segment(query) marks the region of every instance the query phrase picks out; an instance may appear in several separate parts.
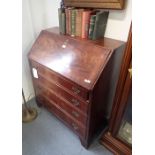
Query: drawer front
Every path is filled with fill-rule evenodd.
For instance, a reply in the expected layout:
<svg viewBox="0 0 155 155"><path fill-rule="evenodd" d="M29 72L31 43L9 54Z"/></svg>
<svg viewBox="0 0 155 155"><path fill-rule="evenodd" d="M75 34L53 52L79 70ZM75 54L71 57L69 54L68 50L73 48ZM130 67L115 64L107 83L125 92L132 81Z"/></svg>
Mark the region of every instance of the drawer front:
<svg viewBox="0 0 155 155"><path fill-rule="evenodd" d="M45 88L42 84L40 84L37 86L37 90L40 97L41 94L41 96L45 96L46 97L52 101L58 106L60 107L66 112L80 122L84 125L86 125L87 120L87 116L85 115L80 111L74 107L73 106L72 107L70 103L65 101L64 99L59 96L54 92L53 91L48 89L49 88Z"/></svg>
<svg viewBox="0 0 155 155"><path fill-rule="evenodd" d="M89 99L89 94L88 90L84 89L86 88L81 87L70 81L68 81L63 77L62 77L59 75L58 75L47 68L46 68L39 64L33 61L31 61L31 66L35 68L36 68L39 73L40 74L47 78L47 79L51 79L57 83L61 85L70 91L74 94L77 95L86 101Z"/></svg>
<svg viewBox="0 0 155 155"><path fill-rule="evenodd" d="M48 110L54 114L72 129L77 135L81 137L85 137L86 127L80 123L66 112L61 108L53 101L51 100L47 97L40 95L38 96L38 100L41 100L41 102L45 103L43 104Z"/></svg>
<svg viewBox="0 0 155 155"><path fill-rule="evenodd" d="M74 107L84 113L84 115L87 115L88 111L88 105L90 104L79 99L74 96L73 96L66 91L61 88L55 84L51 81L50 82L42 77L43 76L39 76L39 80L38 81L40 85L44 85L44 87L46 87L50 89L52 91L53 91L60 96L69 102L72 107Z"/></svg>

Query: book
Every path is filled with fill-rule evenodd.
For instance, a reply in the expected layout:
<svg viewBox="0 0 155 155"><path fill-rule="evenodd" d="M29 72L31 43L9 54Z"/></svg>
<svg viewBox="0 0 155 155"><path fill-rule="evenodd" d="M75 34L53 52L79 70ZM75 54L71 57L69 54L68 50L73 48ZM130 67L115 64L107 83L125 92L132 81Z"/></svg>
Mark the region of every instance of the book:
<svg viewBox="0 0 155 155"><path fill-rule="evenodd" d="M83 9L77 9L76 12L76 22L75 20L76 24L75 36L81 37L82 23L82 12L85 10Z"/></svg>
<svg viewBox="0 0 155 155"><path fill-rule="evenodd" d="M58 8L58 12L59 24L59 28L60 34L62 31L62 27L61 14L62 11L61 8Z"/></svg>
<svg viewBox="0 0 155 155"><path fill-rule="evenodd" d="M95 22L94 29L92 37L92 40L94 40L98 39L102 37L104 37L106 27L109 13L108 11L101 11L96 13L96 18Z"/></svg>
<svg viewBox="0 0 155 155"><path fill-rule="evenodd" d="M68 32L69 36L71 33L71 8L68 8L68 30L69 34Z"/></svg>
<svg viewBox="0 0 155 155"><path fill-rule="evenodd" d="M97 15L91 15L90 20L89 27L89 31L88 38L91 39L93 38L93 33L95 24L96 16Z"/></svg>
<svg viewBox="0 0 155 155"><path fill-rule="evenodd" d="M71 21L71 34L70 34L73 38L75 35L76 25L75 20L76 22L76 9L72 9L71 11L71 15L70 19L71 17L70 23Z"/></svg>
<svg viewBox="0 0 155 155"><path fill-rule="evenodd" d="M59 29L60 33L65 34L66 34L66 19L65 10L61 8L58 8L59 24Z"/></svg>
<svg viewBox="0 0 155 155"><path fill-rule="evenodd" d="M71 35L71 12L73 8L74 10L74 7L69 7L68 9L67 7L68 13L68 22L67 20L68 24L68 34Z"/></svg>
<svg viewBox="0 0 155 155"><path fill-rule="evenodd" d="M89 24L91 11L89 10L84 10L82 14L82 32L81 37L86 39L87 38L88 38Z"/></svg>
<svg viewBox="0 0 155 155"><path fill-rule="evenodd" d="M65 12L62 12L61 16L62 28L62 34L66 34L66 16Z"/></svg>
<svg viewBox="0 0 155 155"><path fill-rule="evenodd" d="M68 8L65 9L66 19L66 34L69 34L69 13Z"/></svg>

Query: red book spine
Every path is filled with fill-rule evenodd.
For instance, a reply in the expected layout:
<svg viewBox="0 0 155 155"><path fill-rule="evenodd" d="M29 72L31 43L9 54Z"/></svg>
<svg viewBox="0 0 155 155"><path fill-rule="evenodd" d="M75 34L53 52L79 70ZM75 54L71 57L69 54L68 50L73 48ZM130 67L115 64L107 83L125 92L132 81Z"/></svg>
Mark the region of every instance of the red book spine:
<svg viewBox="0 0 155 155"><path fill-rule="evenodd" d="M91 11L83 11L82 16L82 33L81 37L85 39L88 38L88 34L89 28L90 17Z"/></svg>

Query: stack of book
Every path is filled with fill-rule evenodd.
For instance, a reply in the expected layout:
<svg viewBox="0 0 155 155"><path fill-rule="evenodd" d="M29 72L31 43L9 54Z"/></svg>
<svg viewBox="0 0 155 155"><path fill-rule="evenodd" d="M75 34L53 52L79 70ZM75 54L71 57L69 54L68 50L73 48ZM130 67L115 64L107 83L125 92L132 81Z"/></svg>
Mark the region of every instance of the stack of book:
<svg viewBox="0 0 155 155"><path fill-rule="evenodd" d="M80 37L85 39L89 39L87 38L94 40L104 37L108 17L109 13L108 11L93 10L85 9L78 9L70 7L68 8L60 8L58 9L59 17L59 29L61 34L65 34L69 35L73 37L75 36Z"/></svg>

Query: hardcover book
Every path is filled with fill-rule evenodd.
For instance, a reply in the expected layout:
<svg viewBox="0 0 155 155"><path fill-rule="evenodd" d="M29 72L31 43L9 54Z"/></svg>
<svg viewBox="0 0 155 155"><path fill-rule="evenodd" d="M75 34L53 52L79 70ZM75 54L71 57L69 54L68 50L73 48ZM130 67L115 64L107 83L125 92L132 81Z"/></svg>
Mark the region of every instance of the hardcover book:
<svg viewBox="0 0 155 155"><path fill-rule="evenodd" d="M62 34L66 34L66 16L65 12L62 12L61 16L62 24Z"/></svg>
<svg viewBox="0 0 155 155"><path fill-rule="evenodd" d="M69 27L68 25L69 29L68 27L69 30L69 33L67 34L71 35L71 8L69 8L68 11L68 23Z"/></svg>
<svg viewBox="0 0 155 155"><path fill-rule="evenodd" d="M58 12L59 24L59 30L61 34L62 32L62 24L61 15L62 9L60 8L58 8Z"/></svg>
<svg viewBox="0 0 155 155"><path fill-rule="evenodd" d="M67 34L71 35L71 12L72 8L68 8L68 31L69 33Z"/></svg>
<svg viewBox="0 0 155 155"><path fill-rule="evenodd" d="M58 11L59 21L59 25L60 33L65 34L66 34L66 19L65 10L61 8L59 8Z"/></svg>
<svg viewBox="0 0 155 155"><path fill-rule="evenodd" d="M77 9L76 12L76 29L75 36L81 37L82 27L82 12L85 10L83 9Z"/></svg>
<svg viewBox="0 0 155 155"><path fill-rule="evenodd" d="M91 15L90 19L89 30L89 37L87 38L92 39L93 37L93 33L95 24L96 16L97 15Z"/></svg>
<svg viewBox="0 0 155 155"><path fill-rule="evenodd" d="M94 28L93 35L92 39L94 40L98 39L102 37L104 37L106 27L107 23L107 21L109 13L108 11L100 11L102 12L98 12L96 15L96 18Z"/></svg>
<svg viewBox="0 0 155 155"><path fill-rule="evenodd" d="M76 26L76 22L75 24L76 20L76 9L72 9L71 12L71 22L70 20L71 24L71 36L74 37L75 36Z"/></svg>
<svg viewBox="0 0 155 155"><path fill-rule="evenodd" d="M65 9L66 17L66 34L69 34L69 13L68 8Z"/></svg>
<svg viewBox="0 0 155 155"><path fill-rule="evenodd" d="M82 14L82 33L81 37L84 38L88 38L88 34L89 28L90 17L91 11L89 10L84 10Z"/></svg>

